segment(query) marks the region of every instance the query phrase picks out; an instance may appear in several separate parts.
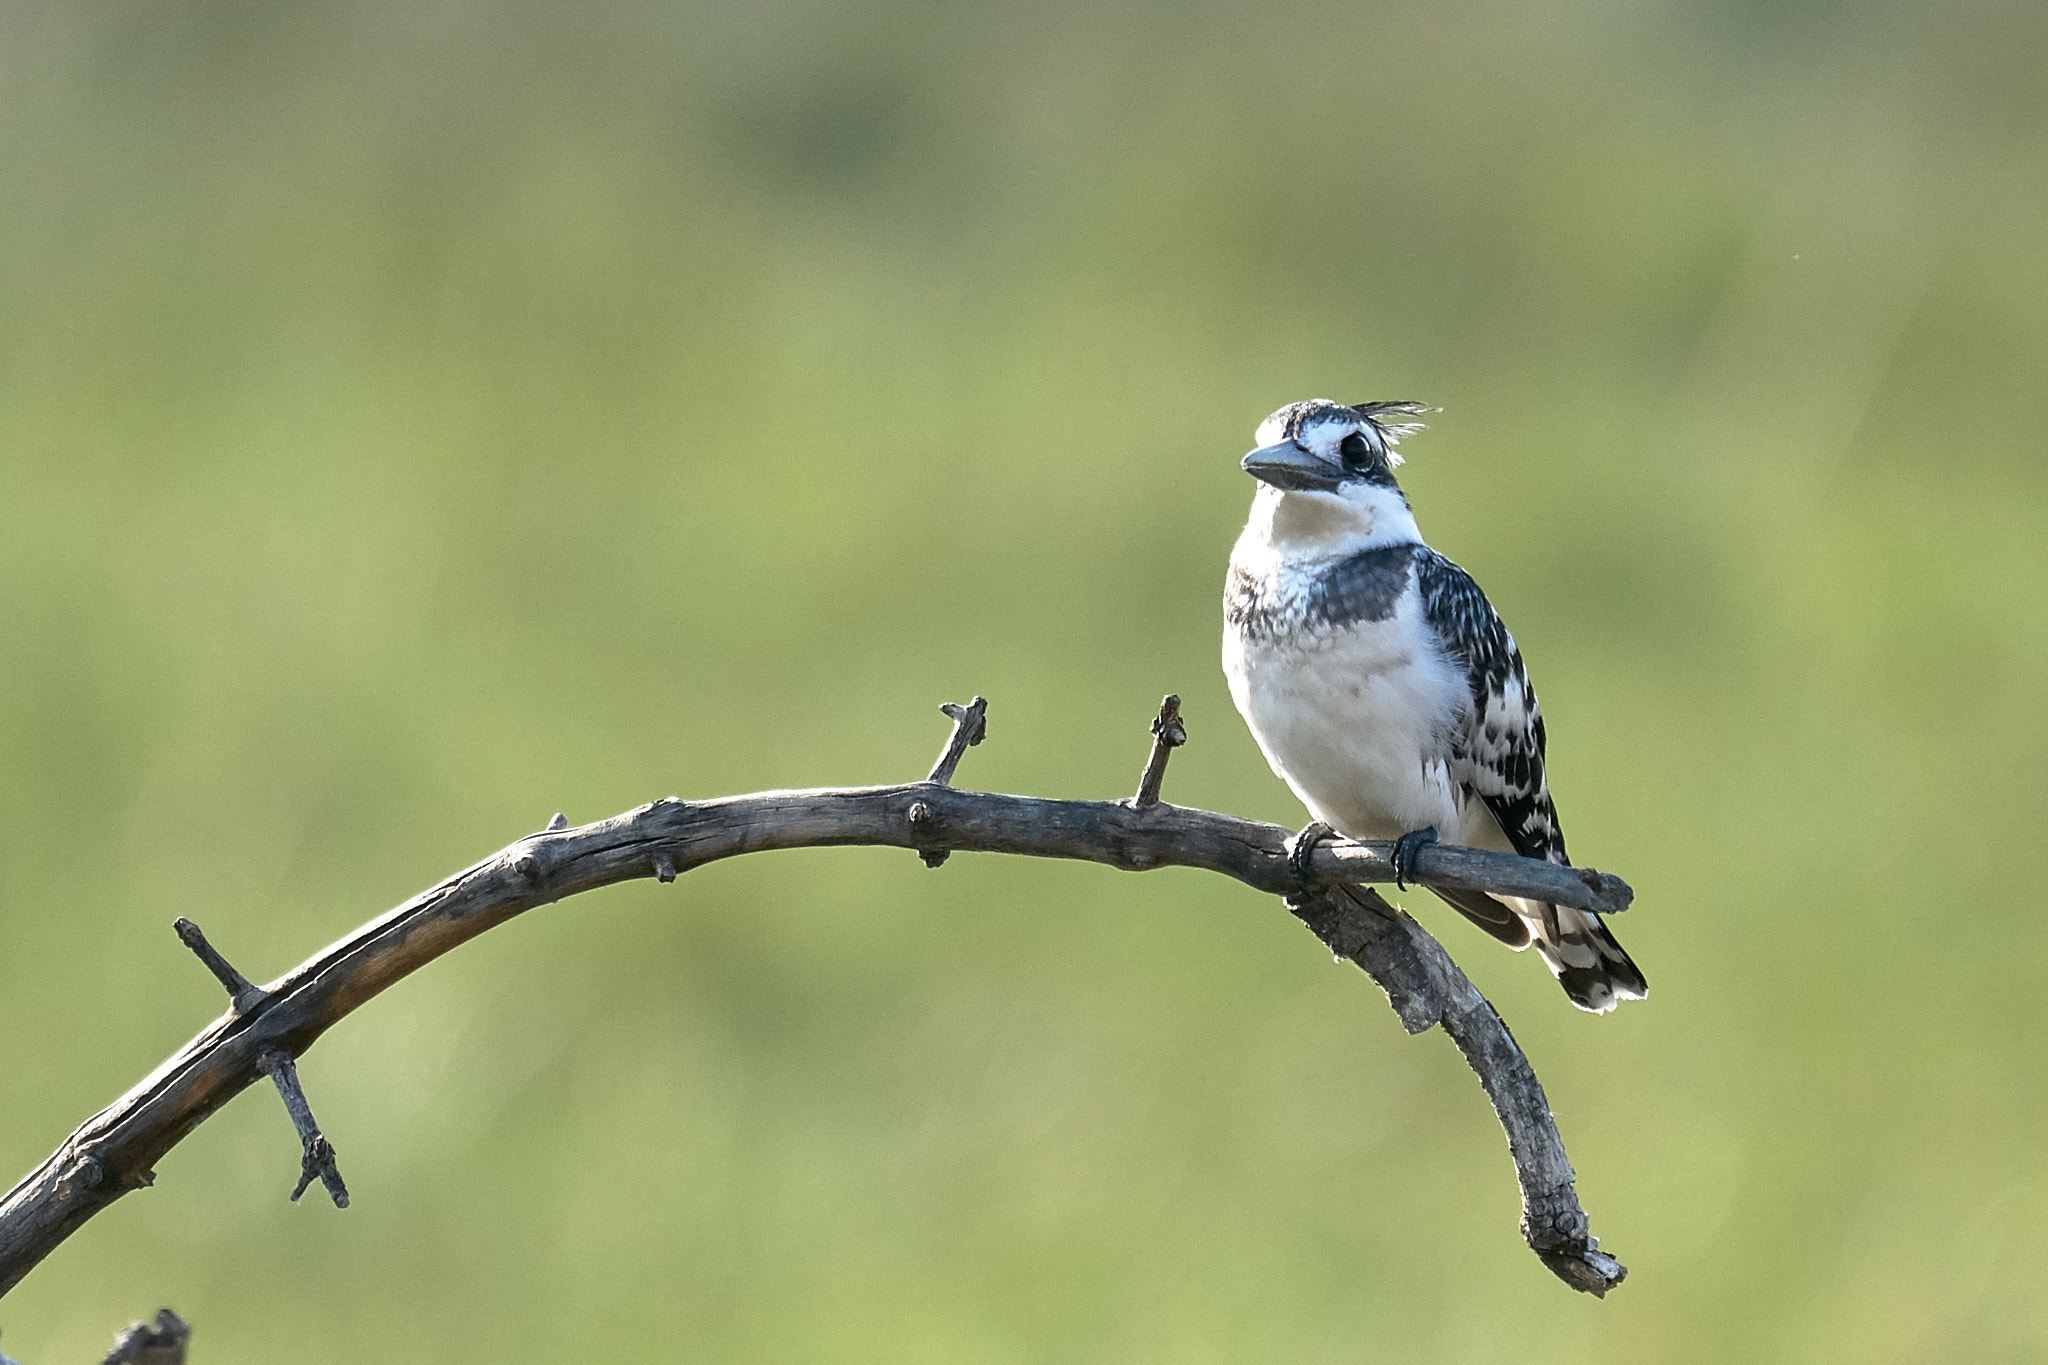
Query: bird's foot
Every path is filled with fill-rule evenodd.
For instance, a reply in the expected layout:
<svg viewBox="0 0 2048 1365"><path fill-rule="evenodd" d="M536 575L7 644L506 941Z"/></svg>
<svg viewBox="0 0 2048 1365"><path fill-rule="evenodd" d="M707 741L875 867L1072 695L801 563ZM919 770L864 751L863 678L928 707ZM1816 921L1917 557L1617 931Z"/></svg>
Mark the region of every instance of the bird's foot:
<svg viewBox="0 0 2048 1365"><path fill-rule="evenodd" d="M1333 827L1321 821L1311 821L1289 841L1288 866L1297 886L1305 892L1309 887L1311 863L1315 845L1337 833Z"/></svg>
<svg viewBox="0 0 2048 1365"><path fill-rule="evenodd" d="M1422 848L1439 841L1439 834L1434 825L1403 834L1394 843L1391 860L1396 877L1397 887L1406 891L1408 879L1415 875L1415 862Z"/></svg>

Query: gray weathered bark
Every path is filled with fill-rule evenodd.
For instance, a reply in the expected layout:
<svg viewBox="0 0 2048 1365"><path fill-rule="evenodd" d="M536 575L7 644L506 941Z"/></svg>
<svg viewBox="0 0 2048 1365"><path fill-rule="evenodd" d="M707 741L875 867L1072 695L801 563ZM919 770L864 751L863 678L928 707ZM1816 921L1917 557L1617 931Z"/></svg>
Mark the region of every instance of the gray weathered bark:
<svg viewBox="0 0 2048 1365"><path fill-rule="evenodd" d="M1290 832L1278 826L1157 801L1166 753L1186 736L1174 706L1164 707L1139 797L1129 801L1056 800L954 789L947 784L966 746L980 740L984 702L948 709L956 728L930 779L896 786L768 792L702 801L667 798L593 824L568 829L561 817L363 926L266 987L253 987L187 925L179 932L230 990L231 1008L125 1095L84 1123L0 1200L0 1295L86 1221L130 1191L152 1184L154 1162L232 1097L268 1074L290 1100L305 1148L300 1188L317 1176L345 1203L332 1147L314 1125L290 1064L344 1016L419 967L526 910L599 887L651 875L663 881L717 859L774 849L876 844L915 850L934 866L953 850L1090 860L1131 871L1176 866L1211 870L1280 897L1333 949L1373 975L1411 1033L1441 1022L1480 1077L1507 1133L1524 1198L1524 1236L1547 1265L1573 1287L1599 1295L1620 1282L1626 1270L1597 1247L1574 1193L1573 1174L1539 1084L1498 1015L1428 933L1359 883L1392 881L1391 844L1336 842L1315 847L1307 889L1289 871ZM1627 908L1632 892L1618 877L1480 850L1434 843L1420 851L1415 875L1425 884L1535 898L1609 913Z"/></svg>

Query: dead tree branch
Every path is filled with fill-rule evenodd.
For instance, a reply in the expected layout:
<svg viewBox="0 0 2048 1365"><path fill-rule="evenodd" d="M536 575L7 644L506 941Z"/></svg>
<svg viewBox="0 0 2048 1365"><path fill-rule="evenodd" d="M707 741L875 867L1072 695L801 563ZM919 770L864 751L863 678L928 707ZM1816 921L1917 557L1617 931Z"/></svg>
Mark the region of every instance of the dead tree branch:
<svg viewBox="0 0 2048 1365"><path fill-rule="evenodd" d="M1433 937L1416 922L1368 888L1338 885L1287 900L1288 907L1338 956L1355 962L1382 987L1406 1030L1413 1035L1440 1023L1479 1077L1507 1135L1523 1200L1522 1233L1533 1251L1567 1284L1600 1297L1623 1280L1627 1271L1615 1257L1599 1251L1575 1192L1575 1177L1540 1082L1499 1015Z"/></svg>
<svg viewBox="0 0 2048 1365"><path fill-rule="evenodd" d="M947 706L956 727L929 779L895 786L769 792L701 801L667 798L593 824L569 829L562 817L375 919L264 988L252 985L186 924L178 931L229 989L232 1007L125 1095L84 1123L0 1200L0 1295L86 1221L128 1192L151 1184L156 1161L228 1100L265 1075L273 1076L293 1113L304 1147L300 1192L314 1175L326 1179L338 1205L347 1201L331 1153L297 1087L292 1062L339 1020L424 964L524 911L597 888L651 875L663 881L722 858L774 849L850 845L913 849L934 866L953 850L1089 860L1134 872L1173 865L1217 872L1281 898L1336 952L1358 963L1380 984L1411 1033L1441 1023L1477 1072L1505 1127L1524 1197L1524 1235L1537 1254L1572 1287L1602 1295L1626 1274L1619 1262L1598 1250L1574 1193L1573 1174L1540 1087L1501 1019L1429 934L1358 883L1394 881L1390 844L1335 842L1316 847L1306 892L1287 867L1290 831L1278 826L1157 801L1167 751L1185 735L1170 697L1155 727L1155 746L1137 800L1058 800L955 789L948 784L964 750L984 734L985 701L969 707ZM1436 843L1420 850L1415 876L1425 884L1539 899L1605 913L1626 909L1632 893L1618 877L1480 850Z"/></svg>

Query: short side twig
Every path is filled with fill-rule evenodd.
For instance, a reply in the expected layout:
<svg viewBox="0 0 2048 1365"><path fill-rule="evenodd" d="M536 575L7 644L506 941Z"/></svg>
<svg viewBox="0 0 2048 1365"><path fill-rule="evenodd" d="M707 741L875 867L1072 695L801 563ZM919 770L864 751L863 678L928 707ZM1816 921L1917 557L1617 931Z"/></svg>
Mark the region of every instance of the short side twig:
<svg viewBox="0 0 2048 1365"><path fill-rule="evenodd" d="M926 780L941 785L949 785L966 748L982 743L986 733L986 699L978 695L965 707L955 703L943 703L940 710L954 721L954 728Z"/></svg>
<svg viewBox="0 0 2048 1365"><path fill-rule="evenodd" d="M1138 789L1131 802L1133 808L1142 809L1159 803L1164 773L1172 750L1186 744L1187 732L1179 711L1180 697L1170 693L1163 699L1157 718L1152 722L1151 731L1154 739Z"/></svg>
<svg viewBox="0 0 2048 1365"><path fill-rule="evenodd" d="M264 992L250 982L212 946L198 926L187 918L181 917L174 921L173 929L185 944L217 978L230 995L232 1005L237 1013L246 1013L265 998Z"/></svg>
<svg viewBox="0 0 2048 1365"><path fill-rule="evenodd" d="M302 1142L302 1173L290 1199L296 1204L313 1179L320 1178L338 1208L347 1208L350 1199L337 1167L335 1149L317 1126L299 1080L291 1052L282 1050L263 1053L257 1059L258 1070L272 1077ZM178 936L218 978L231 995L232 1016L247 1015L269 1001L269 994L251 983L209 943L197 924L182 916L173 923ZM548 828L562 829L567 823L559 813Z"/></svg>
<svg viewBox="0 0 2048 1365"><path fill-rule="evenodd" d="M954 721L954 726L942 751L926 780L941 786L949 785L967 748L981 743L986 735L986 700L977 694L967 706L949 702L941 704L941 711ZM913 833L918 838L917 853L928 868L941 867L950 856L950 849L937 846L943 824L930 804L919 802L912 805L907 814Z"/></svg>
<svg viewBox="0 0 2048 1365"><path fill-rule="evenodd" d="M349 1194L338 1170L336 1150L317 1126L299 1080L293 1059L286 1053L270 1053L259 1059L260 1068L270 1076L281 1096L302 1143L303 1154L301 1175L291 1195L292 1202L297 1203L315 1178L320 1180L337 1208L348 1208Z"/></svg>

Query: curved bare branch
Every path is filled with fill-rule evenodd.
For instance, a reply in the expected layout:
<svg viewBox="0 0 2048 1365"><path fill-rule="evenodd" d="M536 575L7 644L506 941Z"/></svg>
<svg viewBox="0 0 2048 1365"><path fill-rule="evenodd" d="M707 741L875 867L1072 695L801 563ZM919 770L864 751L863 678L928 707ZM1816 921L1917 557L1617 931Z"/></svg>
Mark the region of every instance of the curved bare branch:
<svg viewBox="0 0 2048 1365"><path fill-rule="evenodd" d="M235 1094L301 1055L330 1027L383 990L437 957L526 910L614 883L652 876L664 881L718 859L774 849L869 844L913 849L935 865L951 850L1089 860L1132 871L1177 865L1214 871L1276 896L1300 893L1287 867L1290 832L1276 825L1158 802L1157 776L1148 772L1144 801L1059 800L953 789L947 783L979 708L955 708L956 735L932 780L882 787L778 791L700 801L668 798L593 824L568 829L557 821L430 888L318 953L277 981L258 990L213 953L207 962L234 993L232 1007L121 1098L85 1122L0 1200L0 1295L6 1292L78 1227L129 1191L152 1184L155 1162ZM1360 963L1382 985L1411 1033L1441 1022L1481 1077L1507 1132L1525 1198L1524 1234L1544 1261L1572 1286L1601 1295L1626 1272L1596 1247L1573 1191L1571 1168L1533 1072L1490 1006L1425 930L1356 883L1393 881L1390 844L1338 842L1315 848L1309 892L1292 907L1335 951ZM1606 913L1626 908L1631 893L1619 877L1438 843L1422 849L1416 874L1423 883L1532 897ZM309 1173L319 1135L306 1116Z"/></svg>

